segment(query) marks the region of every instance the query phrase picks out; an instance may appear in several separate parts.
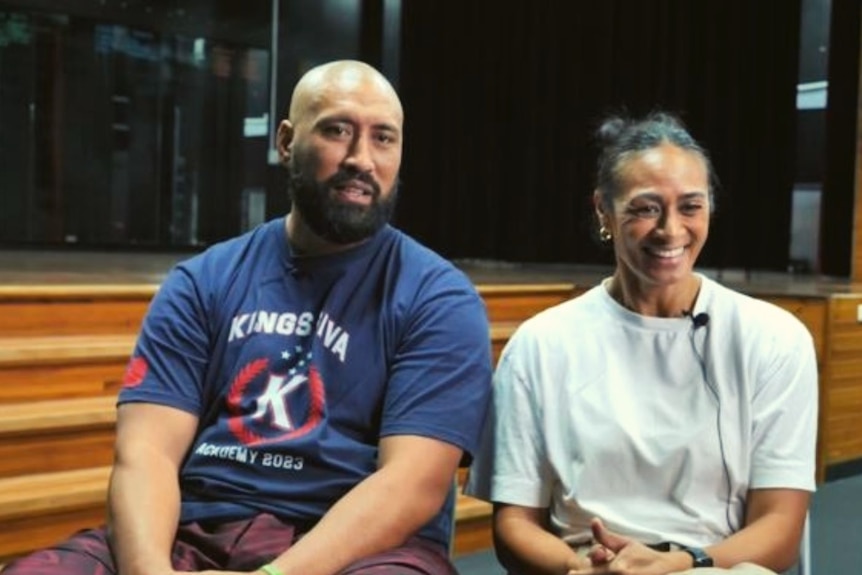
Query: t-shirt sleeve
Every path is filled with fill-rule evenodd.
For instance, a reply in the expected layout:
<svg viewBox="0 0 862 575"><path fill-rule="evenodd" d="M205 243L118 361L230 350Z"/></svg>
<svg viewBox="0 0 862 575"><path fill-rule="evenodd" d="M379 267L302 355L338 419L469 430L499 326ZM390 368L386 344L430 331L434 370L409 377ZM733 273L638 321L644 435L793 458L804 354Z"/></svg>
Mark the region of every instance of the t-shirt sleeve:
<svg viewBox="0 0 862 575"><path fill-rule="evenodd" d="M397 346L389 374L381 424L381 436L402 435L418 435L438 439L457 446L466 452L462 464L468 464L477 447L478 438L490 398L491 366L489 329L484 303L473 287L466 280L429 287L427 296L420 295Z"/></svg>
<svg viewBox="0 0 862 575"><path fill-rule="evenodd" d="M526 359L528 338L521 328L513 337L504 350L494 375L493 402L488 418L481 451L471 467L465 492L469 495L491 501L537 508L550 506L552 479L547 459L539 401L520 365Z"/></svg>
<svg viewBox="0 0 862 575"><path fill-rule="evenodd" d="M204 307L194 281L188 270L181 266L171 271L155 295L148 309L123 381L118 403L139 402L153 403L178 408L200 417L203 405L202 391L208 360L209 334Z"/></svg>
<svg viewBox="0 0 862 575"><path fill-rule="evenodd" d="M815 487L815 459L818 404L818 377L816 356L811 335L804 326L793 317L788 317L788 324L776 329L776 334L768 344L770 352L765 355L771 359L763 364L760 380L752 399L753 418L752 425L752 467L751 488L793 488L813 491Z"/></svg>

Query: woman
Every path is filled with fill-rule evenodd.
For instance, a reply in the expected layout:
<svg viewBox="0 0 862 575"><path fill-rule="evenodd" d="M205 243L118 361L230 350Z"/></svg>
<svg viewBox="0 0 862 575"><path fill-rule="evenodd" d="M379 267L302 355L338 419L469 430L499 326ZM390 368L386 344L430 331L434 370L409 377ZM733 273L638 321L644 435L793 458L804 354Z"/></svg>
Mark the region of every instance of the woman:
<svg viewBox="0 0 862 575"><path fill-rule="evenodd" d="M541 313L521 325L505 348L496 371L492 438L473 466L467 492L495 502L494 531L498 558L513 573L663 575L697 569L696 574L724 572L761 574L784 570L795 562L814 479L817 396L817 369L812 337L795 317L775 306L732 291L692 270L708 234L713 203L711 166L706 153L675 117L658 112L638 121L610 118L598 130L602 144L594 202L601 240L613 246L616 263L614 274L583 295Z"/></svg>

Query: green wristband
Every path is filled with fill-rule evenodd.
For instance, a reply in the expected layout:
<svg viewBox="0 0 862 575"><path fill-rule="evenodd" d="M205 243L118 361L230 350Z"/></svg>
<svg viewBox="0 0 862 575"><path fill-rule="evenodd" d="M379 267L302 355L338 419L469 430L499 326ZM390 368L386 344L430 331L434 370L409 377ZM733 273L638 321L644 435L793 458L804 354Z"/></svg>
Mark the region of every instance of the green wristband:
<svg viewBox="0 0 862 575"><path fill-rule="evenodd" d="M280 570L273 565L274 564L268 563L270 564L266 564L259 568L259 570L264 572L267 575L283 575Z"/></svg>

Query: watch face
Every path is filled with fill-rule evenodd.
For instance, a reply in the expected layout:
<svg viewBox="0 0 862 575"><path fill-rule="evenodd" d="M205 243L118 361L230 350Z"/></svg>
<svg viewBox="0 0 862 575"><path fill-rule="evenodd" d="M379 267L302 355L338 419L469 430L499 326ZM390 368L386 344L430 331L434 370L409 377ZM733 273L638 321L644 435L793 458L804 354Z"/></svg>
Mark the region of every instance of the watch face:
<svg viewBox="0 0 862 575"><path fill-rule="evenodd" d="M693 568L708 567L713 567L713 560L703 549L694 547L686 547L682 549L692 556L693 560Z"/></svg>

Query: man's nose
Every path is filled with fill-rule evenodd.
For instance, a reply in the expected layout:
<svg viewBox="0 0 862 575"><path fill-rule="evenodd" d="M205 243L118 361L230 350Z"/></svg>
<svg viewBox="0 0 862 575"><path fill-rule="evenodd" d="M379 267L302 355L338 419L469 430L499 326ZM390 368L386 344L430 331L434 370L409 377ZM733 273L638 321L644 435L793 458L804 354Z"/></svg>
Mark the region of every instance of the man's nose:
<svg viewBox="0 0 862 575"><path fill-rule="evenodd" d="M359 134L353 139L344 163L360 172L368 172L372 171L374 165L371 153L371 145L366 136Z"/></svg>

